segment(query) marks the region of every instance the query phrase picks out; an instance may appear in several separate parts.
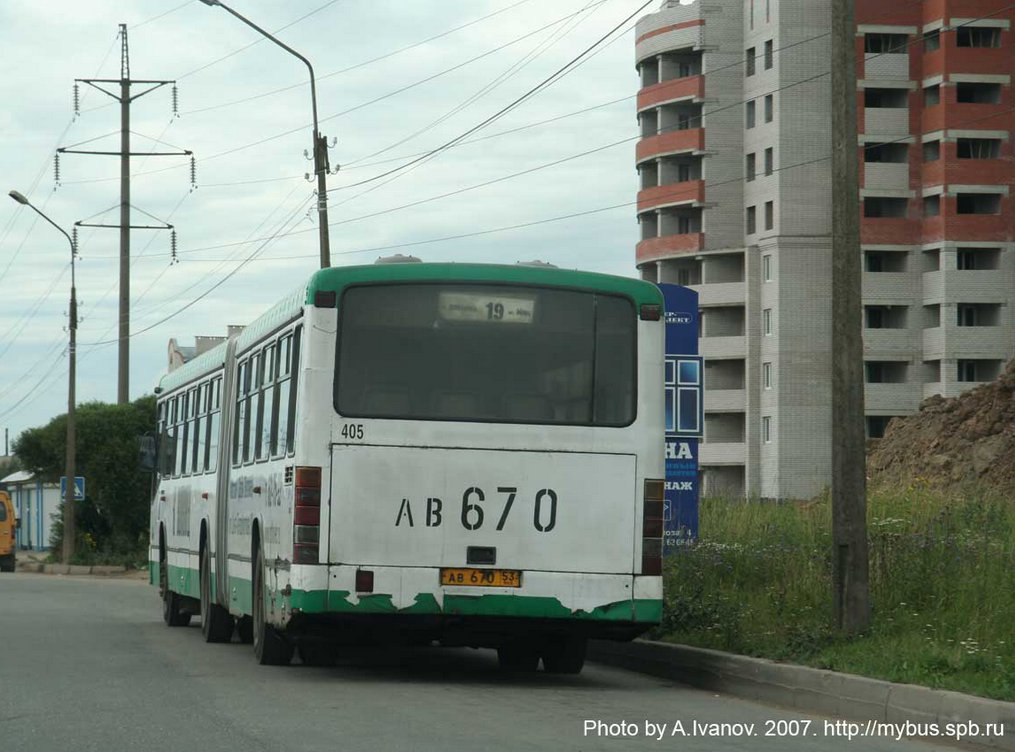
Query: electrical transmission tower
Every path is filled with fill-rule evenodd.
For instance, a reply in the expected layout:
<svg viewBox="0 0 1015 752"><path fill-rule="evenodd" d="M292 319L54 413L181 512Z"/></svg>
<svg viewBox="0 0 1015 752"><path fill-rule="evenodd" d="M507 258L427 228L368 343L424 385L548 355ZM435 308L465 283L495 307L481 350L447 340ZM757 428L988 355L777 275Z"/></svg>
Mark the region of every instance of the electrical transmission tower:
<svg viewBox="0 0 1015 752"><path fill-rule="evenodd" d="M131 206L130 181L130 157L135 156L191 156L191 182L193 187L195 180L193 156L191 150L155 151L130 151L130 106L133 101L166 85L173 85L173 112L177 115L177 97L176 82L171 80L143 80L130 78L127 28L125 24L119 24L119 34L121 41L121 77L117 79L75 79L75 112L79 111L78 83L87 84L119 102L121 114L120 151L83 150L72 147L58 148L57 161L60 154L84 154L120 157L120 195L118 224L95 223L84 220L75 223L76 226L85 227L118 228L120 232L118 368L117 403L124 404L129 401L130 229L169 230L172 234L171 244L175 258L175 230L172 225L161 221L146 212L141 212L160 224L131 225ZM119 92L109 90L104 86L119 84ZM147 87L133 94L131 85Z"/></svg>

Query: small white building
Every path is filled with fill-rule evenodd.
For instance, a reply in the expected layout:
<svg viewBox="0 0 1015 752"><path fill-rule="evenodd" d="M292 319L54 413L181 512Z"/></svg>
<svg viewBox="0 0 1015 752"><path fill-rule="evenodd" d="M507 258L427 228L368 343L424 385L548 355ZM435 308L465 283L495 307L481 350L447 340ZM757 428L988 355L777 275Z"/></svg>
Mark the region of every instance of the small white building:
<svg viewBox="0 0 1015 752"><path fill-rule="evenodd" d="M35 478L33 473L21 470L0 479L0 485L5 487L13 502L16 516L21 522L16 534L16 543L19 549L44 550L50 548L50 536L54 517L59 514L61 501L59 484L44 482Z"/></svg>

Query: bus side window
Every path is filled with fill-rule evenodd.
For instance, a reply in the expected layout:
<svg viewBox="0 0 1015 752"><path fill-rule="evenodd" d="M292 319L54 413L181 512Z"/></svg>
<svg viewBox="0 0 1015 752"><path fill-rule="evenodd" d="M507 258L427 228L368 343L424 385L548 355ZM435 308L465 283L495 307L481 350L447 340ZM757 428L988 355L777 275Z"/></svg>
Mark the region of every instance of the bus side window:
<svg viewBox="0 0 1015 752"><path fill-rule="evenodd" d="M253 376L252 391L251 431L252 459L259 460L263 458L262 440L264 378L266 373L265 364L267 351L265 350L256 356L256 364Z"/></svg>
<svg viewBox="0 0 1015 752"><path fill-rule="evenodd" d="M262 460L270 456L272 408L272 397L276 366L275 347L273 342L267 346L263 352L261 369L263 374L261 382L257 423L256 460Z"/></svg>
<svg viewBox="0 0 1015 752"><path fill-rule="evenodd" d="M207 422L208 428L206 467L209 472L215 472L217 467L217 456L219 448L220 419L221 413L220 398L222 377L218 377L212 380L209 398L210 417Z"/></svg>
<svg viewBox="0 0 1015 752"><path fill-rule="evenodd" d="M245 431L245 418L244 413L246 386L245 386L248 370L248 362L243 362L238 365L237 378L237 387L236 410L233 435L233 454L232 461L234 466L239 465L242 457L241 448L242 437Z"/></svg>
<svg viewBox="0 0 1015 752"><path fill-rule="evenodd" d="M294 454L296 412L297 398L299 386L299 372L301 336L302 326L297 326L293 333L293 337L290 364L291 382L286 429L286 453L290 455Z"/></svg>
<svg viewBox="0 0 1015 752"><path fill-rule="evenodd" d="M290 361L292 338L292 334L287 334L279 340L277 351L278 366L277 370L278 378L275 390L272 426L271 453L273 457L283 456L285 452L285 439L284 434L288 421L290 378Z"/></svg>
<svg viewBox="0 0 1015 752"><path fill-rule="evenodd" d="M178 462L176 472L176 476L182 476L187 474L187 446L189 429L190 406L192 402L190 392L181 395L180 401L177 458Z"/></svg>
<svg viewBox="0 0 1015 752"><path fill-rule="evenodd" d="M190 464L192 474L199 474L204 472L204 444L203 419L206 407L207 382L199 384L196 393L196 398L193 411L195 417L192 422L191 441L192 452Z"/></svg>

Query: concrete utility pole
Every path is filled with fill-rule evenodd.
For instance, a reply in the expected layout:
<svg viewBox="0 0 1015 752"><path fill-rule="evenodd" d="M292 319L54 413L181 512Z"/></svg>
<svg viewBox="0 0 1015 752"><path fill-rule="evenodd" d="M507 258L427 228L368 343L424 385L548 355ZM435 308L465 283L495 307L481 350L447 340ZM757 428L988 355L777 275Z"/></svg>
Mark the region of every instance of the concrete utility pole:
<svg viewBox="0 0 1015 752"><path fill-rule="evenodd" d="M857 113L856 48L856 30L853 0L832 0L832 58L831 62L833 215L832 222L832 508L834 607L837 627L848 635L860 634L869 628L871 619L866 521L866 490L861 275Z"/></svg>
<svg viewBox="0 0 1015 752"><path fill-rule="evenodd" d="M120 179L121 193L119 207L119 224L113 225L80 221L75 225L93 227L114 227L120 230L120 263L117 404L126 404L129 400L130 268L130 229L173 229L171 225L130 225L130 156L192 156L190 150L166 151L130 152L130 106L133 101L163 86L176 83L171 80L134 80L130 78L127 28L125 24L120 24L121 50L121 79L75 79L76 83L85 83L118 101L121 108L121 127L120 150L116 152L59 148L58 153L88 154L120 157ZM144 91L131 95L131 84L148 86ZM115 93L104 88L100 84L119 84L119 93ZM174 87L174 111L175 107L175 91Z"/></svg>
<svg viewBox="0 0 1015 752"><path fill-rule="evenodd" d="M8 195L20 204L28 206L63 234L68 240L71 250L71 283L69 317L69 341L68 406L66 430L65 463L66 480L63 513L63 545L62 550L63 562L67 563L75 553L76 525L74 504L76 491L75 477L76 471L76 421L75 416L76 394L76 345L77 311L75 270L76 244L68 233L34 205L22 194L12 189Z"/></svg>
<svg viewBox="0 0 1015 752"><path fill-rule="evenodd" d="M307 58L265 30L219 0L200 0L210 7L220 7L257 32L297 58L307 66L310 78L313 124L313 148L312 152L317 183L319 227L320 265L322 269L330 267L330 241L328 219L326 177L330 172L327 139L319 132L315 77L312 65Z"/></svg>

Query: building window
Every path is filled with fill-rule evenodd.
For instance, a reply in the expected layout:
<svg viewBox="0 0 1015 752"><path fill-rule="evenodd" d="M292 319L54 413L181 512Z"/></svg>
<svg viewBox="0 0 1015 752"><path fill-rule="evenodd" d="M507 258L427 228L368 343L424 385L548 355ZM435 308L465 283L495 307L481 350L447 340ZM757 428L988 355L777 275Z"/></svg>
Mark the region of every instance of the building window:
<svg viewBox="0 0 1015 752"><path fill-rule="evenodd" d="M746 234L750 235L756 233L756 207L751 206L746 208Z"/></svg>
<svg viewBox="0 0 1015 752"><path fill-rule="evenodd" d="M936 140L923 143L923 158L925 162L929 162L938 161L940 158L940 140Z"/></svg>
<svg viewBox="0 0 1015 752"><path fill-rule="evenodd" d="M745 62L746 66L746 76L749 77L754 75L756 71L756 47L751 47L746 50Z"/></svg>
<svg viewBox="0 0 1015 752"><path fill-rule="evenodd" d="M754 28L754 12L755 0L748 0L749 4L749 27L752 31Z"/></svg>
<svg viewBox="0 0 1015 752"><path fill-rule="evenodd" d="M867 197L863 199L864 217L871 218L906 218L908 201L904 198L872 197Z"/></svg>
<svg viewBox="0 0 1015 752"><path fill-rule="evenodd" d="M940 216L940 195L935 195L933 196L926 196L923 200L923 216L926 217Z"/></svg>
<svg viewBox="0 0 1015 752"><path fill-rule="evenodd" d="M979 325L978 316L978 310L976 304L963 304L961 303L957 305L957 326L962 327L975 327Z"/></svg>
<svg viewBox="0 0 1015 752"><path fill-rule="evenodd" d="M773 95L766 95L764 99L764 118L766 123L772 122L773 118Z"/></svg>
<svg viewBox="0 0 1015 752"><path fill-rule="evenodd" d="M691 180L691 165L686 163L681 163L677 165L678 182L687 182Z"/></svg>
<svg viewBox="0 0 1015 752"><path fill-rule="evenodd" d="M756 153L751 153L746 155L746 181L749 182L754 181L756 176Z"/></svg>
<svg viewBox="0 0 1015 752"><path fill-rule="evenodd" d="M770 201L765 203L764 208L764 220L765 230L772 230L774 226L774 202Z"/></svg>
<svg viewBox="0 0 1015 752"><path fill-rule="evenodd" d="M764 155L765 171L765 175L768 176L772 175L774 171L774 149L770 147L765 149Z"/></svg>
<svg viewBox="0 0 1015 752"><path fill-rule="evenodd" d="M746 122L746 128L750 129L755 127L756 115L756 104L754 100L747 101L745 106Z"/></svg>
<svg viewBox="0 0 1015 752"><path fill-rule="evenodd" d="M771 418L767 415L762 418L762 439L764 443L771 443Z"/></svg>
<svg viewBox="0 0 1015 752"><path fill-rule="evenodd" d="M865 328L870 329L878 329L885 328L884 313L884 308L877 306L865 306Z"/></svg>
<svg viewBox="0 0 1015 752"><path fill-rule="evenodd" d="M936 30L925 32L923 36L923 44L924 52L928 53L936 51L940 48L940 30Z"/></svg>
<svg viewBox="0 0 1015 752"><path fill-rule="evenodd" d="M994 270L999 269L1000 249L980 248L975 249L959 249L957 253L957 269L962 271L983 270Z"/></svg>
<svg viewBox="0 0 1015 752"><path fill-rule="evenodd" d="M908 44L908 37L904 34L870 33L865 34L865 53L872 54L901 53L905 51Z"/></svg>
<svg viewBox="0 0 1015 752"><path fill-rule="evenodd" d="M940 104L940 85L934 85L923 88L924 102L925 107L935 106Z"/></svg>
<svg viewBox="0 0 1015 752"><path fill-rule="evenodd" d="M994 27L978 27L960 26L956 31L956 43L958 47L993 48L999 48L1001 45L1001 32L1000 28Z"/></svg>
<svg viewBox="0 0 1015 752"><path fill-rule="evenodd" d="M864 151L864 156L865 162L872 163L904 163L908 162L909 146L904 143L893 143L873 143L865 144Z"/></svg>
<svg viewBox="0 0 1015 752"><path fill-rule="evenodd" d="M763 365L763 385L764 389L768 390L772 388L772 362L765 362Z"/></svg>
<svg viewBox="0 0 1015 752"><path fill-rule="evenodd" d="M960 159L996 159L1000 157L1000 151L1001 141L997 139L959 138L957 141L957 157Z"/></svg>
<svg viewBox="0 0 1015 752"><path fill-rule="evenodd" d="M980 214L984 215L991 214L995 215L1000 213L1001 203L1001 194L985 194L961 193L957 195L956 204L956 210L958 214Z"/></svg>
<svg viewBox="0 0 1015 752"><path fill-rule="evenodd" d="M766 23L770 22L770 9L771 11L770 4L771 0L765 0L766 16Z"/></svg>
<svg viewBox="0 0 1015 752"><path fill-rule="evenodd" d="M764 45L764 68L767 70L772 69L774 64L774 53L772 40L767 40Z"/></svg>
<svg viewBox="0 0 1015 752"><path fill-rule="evenodd" d="M769 308L762 311L763 334L769 337L772 333L772 309Z"/></svg>
<svg viewBox="0 0 1015 752"><path fill-rule="evenodd" d="M762 256L762 274L764 282L770 282L772 279L772 256L770 254Z"/></svg>
<svg viewBox="0 0 1015 752"><path fill-rule="evenodd" d="M977 363L975 360L960 360L957 361L957 381L962 382L974 382L979 381Z"/></svg>
<svg viewBox="0 0 1015 752"><path fill-rule="evenodd" d="M997 104L1001 102L1001 85L994 83L984 83L960 82L956 84L956 97L958 103Z"/></svg>
<svg viewBox="0 0 1015 752"><path fill-rule="evenodd" d="M901 88L864 88L864 106L867 108L904 108L908 107L908 90Z"/></svg>
<svg viewBox="0 0 1015 752"><path fill-rule="evenodd" d="M866 416L867 430L867 438L872 439L876 439L883 438L885 434L888 425L894 416Z"/></svg>
<svg viewBox="0 0 1015 752"><path fill-rule="evenodd" d="M677 224L678 234L690 234L692 231L691 217L684 215L677 216Z"/></svg>

